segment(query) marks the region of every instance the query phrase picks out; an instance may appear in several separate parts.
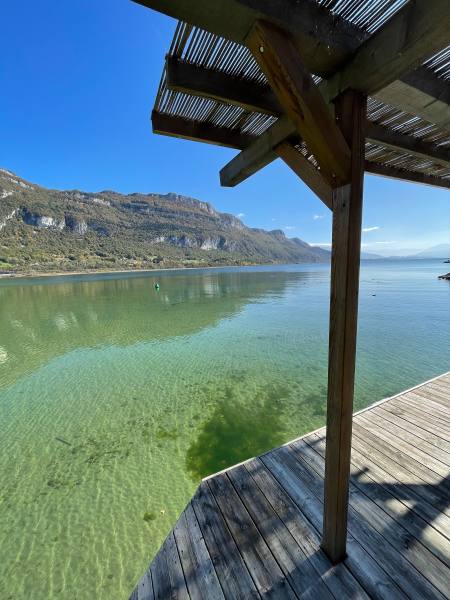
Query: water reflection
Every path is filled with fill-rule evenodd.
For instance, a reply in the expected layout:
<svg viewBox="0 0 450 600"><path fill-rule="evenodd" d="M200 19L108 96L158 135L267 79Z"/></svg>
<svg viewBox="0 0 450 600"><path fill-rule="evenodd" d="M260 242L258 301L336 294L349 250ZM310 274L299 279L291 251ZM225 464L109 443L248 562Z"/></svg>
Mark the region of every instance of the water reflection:
<svg viewBox="0 0 450 600"><path fill-rule="evenodd" d="M47 281L39 283L0 284L0 386L8 385L24 374L32 371L56 357L78 348L105 345L119 345L123 346L193 334L205 328L212 327L225 318L230 318L240 312L246 304L262 300L267 297L283 295L287 286L295 285L311 276L309 272L237 272L225 273L209 271L197 274L164 275L118 279L101 279L90 281L72 279L52 284ZM154 283L160 281L160 291L155 290Z"/></svg>

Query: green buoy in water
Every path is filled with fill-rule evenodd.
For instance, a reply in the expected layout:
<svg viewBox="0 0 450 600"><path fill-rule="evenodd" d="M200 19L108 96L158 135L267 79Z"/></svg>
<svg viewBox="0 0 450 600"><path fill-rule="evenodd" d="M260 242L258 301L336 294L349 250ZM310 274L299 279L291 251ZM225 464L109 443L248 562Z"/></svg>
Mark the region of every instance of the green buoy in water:
<svg viewBox="0 0 450 600"><path fill-rule="evenodd" d="M156 291L159 291L160 287L161 286L157 283L156 282L154 286Z"/></svg>

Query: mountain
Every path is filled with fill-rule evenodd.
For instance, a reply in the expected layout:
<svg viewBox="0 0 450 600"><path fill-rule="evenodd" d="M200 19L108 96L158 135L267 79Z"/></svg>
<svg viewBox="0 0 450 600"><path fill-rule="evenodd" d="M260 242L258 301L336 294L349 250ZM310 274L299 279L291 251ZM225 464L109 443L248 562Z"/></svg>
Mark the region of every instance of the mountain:
<svg viewBox="0 0 450 600"><path fill-rule="evenodd" d="M450 257L450 243L443 243L445 244L440 244L426 249L414 255L413 254L413 258L441 258L445 259Z"/></svg>
<svg viewBox="0 0 450 600"><path fill-rule="evenodd" d="M0 169L0 273L66 271L78 271L96 269L122 270L173 267L235 265L275 263L322 262L329 261L329 251L311 246L297 238L287 238L281 230L268 231L246 227L236 216L216 211L211 204L173 193L163 195L134 193L125 195L110 190L97 193L51 190L31 183L4 169Z"/></svg>

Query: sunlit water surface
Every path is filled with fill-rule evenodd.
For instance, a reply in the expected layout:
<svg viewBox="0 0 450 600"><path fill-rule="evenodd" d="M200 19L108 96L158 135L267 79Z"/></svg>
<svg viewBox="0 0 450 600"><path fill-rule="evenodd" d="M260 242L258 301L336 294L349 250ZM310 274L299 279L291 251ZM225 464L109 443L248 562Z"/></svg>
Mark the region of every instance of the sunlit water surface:
<svg viewBox="0 0 450 600"><path fill-rule="evenodd" d="M0 282L0 599L125 599L193 492L200 478L323 425L325 414L329 271L327 265L292 266L171 272L118 276L68 277ZM439 261L367 262L362 266L356 397L356 409L449 370L450 328L449 324L450 284L436 278L446 267Z"/></svg>

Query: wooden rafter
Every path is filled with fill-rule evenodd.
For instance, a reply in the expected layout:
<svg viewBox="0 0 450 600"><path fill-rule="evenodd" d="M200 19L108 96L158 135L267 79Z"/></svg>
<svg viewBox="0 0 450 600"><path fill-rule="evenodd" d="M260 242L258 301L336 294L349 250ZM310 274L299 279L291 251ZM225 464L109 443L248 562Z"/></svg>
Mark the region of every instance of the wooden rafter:
<svg viewBox="0 0 450 600"><path fill-rule="evenodd" d="M387 164L370 161L365 161L365 171L370 174L382 176L389 178L398 179L436 187L440 187L450 189L450 177L445 179L423 173L403 169Z"/></svg>
<svg viewBox="0 0 450 600"><path fill-rule="evenodd" d="M259 85L225 73L201 67L175 59L170 59L166 65L167 85L169 89L207 98L212 98L224 103L237 105L249 110L278 116L282 110L275 96L268 86ZM385 145L396 150L403 150L408 152L412 155L430 159L441 165L450 166L450 150L422 140L414 136L394 132L387 127L379 126L368 121L366 129L368 141ZM438 97L447 98L446 87L450 87L445 80L439 80L439 85L432 86L432 82L428 80L428 84L423 83L423 87L429 85L429 93L433 93ZM291 134L295 133L295 128L292 124ZM450 112L447 108L448 119L450 122Z"/></svg>
<svg viewBox="0 0 450 600"><path fill-rule="evenodd" d="M244 79L211 69L204 68L188 62L181 61L175 58L168 57L166 64L167 87L171 90L216 100L225 103L239 106L247 110L278 116L282 113L281 107L269 86L255 84Z"/></svg>
<svg viewBox="0 0 450 600"><path fill-rule="evenodd" d="M366 130L366 139L371 142L382 145L395 150L405 151L414 156L431 160L436 163L441 165L450 167L450 148L441 147L422 140L414 136L403 134L373 123L367 121Z"/></svg>
<svg viewBox="0 0 450 600"><path fill-rule="evenodd" d="M286 33L272 25L262 21L257 21L246 39L246 43L265 74L273 91L284 111L294 125L297 133L305 142L318 161L324 177L330 185L335 186L348 182L350 167L350 153L344 138L336 124L334 118L290 38Z"/></svg>
<svg viewBox="0 0 450 600"><path fill-rule="evenodd" d="M196 121L189 120L178 117L152 111L152 128L154 133L166 135L189 140L202 142L227 147L238 149L242 149L251 146L254 136L242 133L238 130L230 129Z"/></svg>

